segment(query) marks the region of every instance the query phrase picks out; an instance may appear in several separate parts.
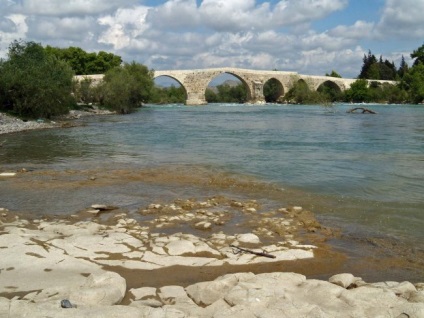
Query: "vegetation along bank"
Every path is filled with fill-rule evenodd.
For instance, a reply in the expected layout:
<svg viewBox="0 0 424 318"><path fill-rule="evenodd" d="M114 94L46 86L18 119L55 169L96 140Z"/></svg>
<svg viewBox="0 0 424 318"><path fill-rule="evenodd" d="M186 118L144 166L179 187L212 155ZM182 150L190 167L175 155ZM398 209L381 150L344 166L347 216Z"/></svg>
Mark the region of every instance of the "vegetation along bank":
<svg viewBox="0 0 424 318"><path fill-rule="evenodd" d="M130 113L147 103L163 104L168 103L183 103L185 99L184 87L156 87L153 78L153 70L149 70L146 66L135 62L123 63L121 57L106 52L88 53L79 48L72 47L66 48L43 47L40 43L15 41L10 44L7 59L0 61L0 111L24 119L54 118L56 116L66 114L73 109L80 109L82 105L94 105L123 114ZM270 79L264 87L264 94L267 102L278 103L313 104L325 104L335 102L422 103L424 99L424 44L410 54L414 61L410 67L403 58L399 67L382 57L378 59L370 51L363 59L363 65L356 80L347 91L341 92L329 86L323 86L319 91L311 91L304 82L298 81L283 97L279 92L278 83ZM243 103L247 101L247 90L242 84L231 85L224 83L213 88L208 88L205 94L208 102L228 102ZM74 80L74 75L90 75L92 74L105 74L104 80L99 85L93 85L89 79L78 82ZM367 80L396 80L398 85L382 84L372 81L370 85ZM339 77L341 76L334 70L326 76Z"/></svg>

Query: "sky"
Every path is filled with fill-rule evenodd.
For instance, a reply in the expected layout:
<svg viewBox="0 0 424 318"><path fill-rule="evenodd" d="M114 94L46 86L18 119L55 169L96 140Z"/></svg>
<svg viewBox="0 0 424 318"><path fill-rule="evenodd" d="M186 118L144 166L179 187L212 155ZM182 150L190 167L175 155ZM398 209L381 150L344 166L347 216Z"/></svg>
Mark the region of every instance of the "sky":
<svg viewBox="0 0 424 318"><path fill-rule="evenodd" d="M234 67L263 70L295 71L301 74L324 75L334 70L345 78L356 78L360 72L363 57L370 50L375 55L394 62L398 67L403 54L411 66L410 53L424 44L424 0L155 0L0 0L0 57L5 58L9 44L15 40L33 41L41 44L66 48L70 46L80 47L88 52L107 51L121 56L125 62L136 61L156 70L195 69L222 67Z"/></svg>

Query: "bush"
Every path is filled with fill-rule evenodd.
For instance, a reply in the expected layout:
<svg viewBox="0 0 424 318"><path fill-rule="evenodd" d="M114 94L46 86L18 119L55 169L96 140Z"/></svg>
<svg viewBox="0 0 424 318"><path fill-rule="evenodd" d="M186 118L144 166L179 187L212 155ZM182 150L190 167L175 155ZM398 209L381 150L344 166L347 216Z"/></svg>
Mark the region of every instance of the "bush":
<svg viewBox="0 0 424 318"><path fill-rule="evenodd" d="M153 72L148 70L146 66L133 62L129 64L127 63L122 66L116 67L106 73L101 86L102 98L102 102L105 106L122 114L130 113L143 104L149 101L154 85L153 76Z"/></svg>
<svg viewBox="0 0 424 318"><path fill-rule="evenodd" d="M52 116L67 113L70 107L76 103L70 93L72 88L73 71L67 64L48 54L41 45L33 42L13 41L9 48L8 60L1 62L0 67L0 109L25 118L49 118Z"/></svg>
<svg viewBox="0 0 424 318"><path fill-rule="evenodd" d="M326 94L322 94L317 91L311 91L308 86L307 83L302 80L298 80L293 86L287 93L284 97L283 100L289 103L302 104L326 104L330 102L329 98Z"/></svg>

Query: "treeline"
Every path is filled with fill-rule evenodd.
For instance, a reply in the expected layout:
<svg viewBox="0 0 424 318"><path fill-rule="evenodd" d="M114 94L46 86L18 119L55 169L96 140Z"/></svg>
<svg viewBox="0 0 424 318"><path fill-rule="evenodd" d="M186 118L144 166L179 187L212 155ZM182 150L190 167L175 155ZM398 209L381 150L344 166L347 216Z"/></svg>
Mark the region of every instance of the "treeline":
<svg viewBox="0 0 424 318"><path fill-rule="evenodd" d="M61 48L46 46L45 50L47 54L55 56L59 60L65 61L72 69L76 75L81 75L104 74L112 68L120 66L123 62L121 57L113 54L102 51L98 52L99 53L93 52L89 53L78 47Z"/></svg>
<svg viewBox="0 0 424 318"><path fill-rule="evenodd" d="M0 111L7 112L23 118L47 118L68 113L70 109L78 108L81 103L95 103L106 108L122 113L128 113L150 101L154 91L153 71L141 64L135 63L123 63L120 57L106 52L92 53L87 53L78 48L61 49L50 47L44 47L40 44L33 42L15 41L10 44L6 60L0 60ZM104 80L96 85L87 79L80 82L74 81L74 74L97 74L104 73Z"/></svg>
<svg viewBox="0 0 424 318"><path fill-rule="evenodd" d="M398 69L395 64L380 56L379 59L370 51L363 57L363 64L357 80L351 86L348 90L342 92L337 86L328 82L324 84L316 91L310 89L305 81L293 77L294 86L285 94L283 94L281 85L275 79L267 82L264 86L264 95L266 102L277 103L312 104L321 104L337 102L352 102L359 103L363 102L394 103L411 103L416 104L424 102L424 45L413 51L410 56L414 61L411 67L406 63L403 55ZM242 83L237 86L233 87L218 86L218 92L215 93L209 89L206 92L206 98L208 102L245 102L247 93ZM383 84L377 80L384 80L397 81L397 85ZM334 69L330 74L325 76L342 78ZM239 95L243 90L245 95Z"/></svg>
<svg viewBox="0 0 424 318"><path fill-rule="evenodd" d="M319 88L318 91L311 91L304 81L297 81L291 90L284 96L281 102L298 103L310 103L314 104L318 103L341 102L367 102L390 103L411 103L416 104L424 102L424 45L411 53L411 58L415 60L410 68L402 55L400 67L396 68L395 63L383 59L382 55L378 60L369 50L368 55L364 55L362 67L357 80L352 84L350 88L342 92L335 86L327 83ZM396 85L386 84L382 84L377 80L384 80L397 81ZM335 71L328 76L339 77Z"/></svg>

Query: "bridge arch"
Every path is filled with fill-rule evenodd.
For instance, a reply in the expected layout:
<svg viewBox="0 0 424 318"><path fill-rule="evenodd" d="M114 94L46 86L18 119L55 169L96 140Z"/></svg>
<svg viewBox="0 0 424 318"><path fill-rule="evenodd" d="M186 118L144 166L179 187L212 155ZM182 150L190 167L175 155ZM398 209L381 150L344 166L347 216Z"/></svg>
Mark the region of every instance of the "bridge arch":
<svg viewBox="0 0 424 318"><path fill-rule="evenodd" d="M336 81L329 79L317 84L316 90L319 91L323 89L325 87L326 87L339 91L340 93L343 89Z"/></svg>
<svg viewBox="0 0 424 318"><path fill-rule="evenodd" d="M342 91L342 89L336 82L331 80L327 80L322 83L317 87L317 91L325 94L328 95L333 102L339 99Z"/></svg>
<svg viewBox="0 0 424 318"><path fill-rule="evenodd" d="M223 75L226 74L230 75L239 80L244 87L246 88L246 92L247 96L246 97L248 101L251 100L252 92L251 93L251 88L247 82L245 78L234 72L224 71L223 71L216 74L211 74L210 78L209 76L209 81L206 86L205 89L205 93L206 95L206 91L212 81L218 77Z"/></svg>
<svg viewBox="0 0 424 318"><path fill-rule="evenodd" d="M285 92L285 89L283 83L275 77L271 77L265 81L263 85L263 94L266 102L270 102L273 103L279 101L280 98L284 96Z"/></svg>
<svg viewBox="0 0 424 318"><path fill-rule="evenodd" d="M185 94L185 99L187 99L187 90L183 83L176 77L173 76L168 74L161 74L157 76L154 76L153 78L154 80L158 79L162 77L171 79L178 83L183 89Z"/></svg>

